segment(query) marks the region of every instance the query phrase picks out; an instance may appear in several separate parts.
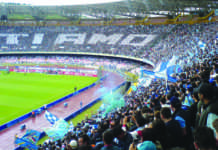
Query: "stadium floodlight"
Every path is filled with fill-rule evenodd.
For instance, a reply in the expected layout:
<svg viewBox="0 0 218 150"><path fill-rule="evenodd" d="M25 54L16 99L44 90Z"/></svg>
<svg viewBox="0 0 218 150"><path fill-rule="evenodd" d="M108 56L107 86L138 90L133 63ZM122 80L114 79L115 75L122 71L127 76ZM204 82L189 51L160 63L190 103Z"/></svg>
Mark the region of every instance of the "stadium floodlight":
<svg viewBox="0 0 218 150"><path fill-rule="evenodd" d="M80 1L76 0L0 0L0 3L13 3L24 4L38 6L58 6L75 5L79 5L96 4L109 3L116 2L120 2L125 0L78 0Z"/></svg>

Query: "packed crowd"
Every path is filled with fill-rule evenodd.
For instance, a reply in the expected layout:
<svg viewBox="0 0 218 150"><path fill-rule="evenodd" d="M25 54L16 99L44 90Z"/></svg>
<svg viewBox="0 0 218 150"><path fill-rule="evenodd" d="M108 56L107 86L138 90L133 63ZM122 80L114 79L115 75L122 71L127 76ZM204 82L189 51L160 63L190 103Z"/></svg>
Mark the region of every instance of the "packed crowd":
<svg viewBox="0 0 218 150"><path fill-rule="evenodd" d="M73 150L147 150L214 150L218 149L218 73L217 42L216 35L212 35L217 28L216 23L208 24L195 25L184 25L178 26L174 32L169 34L168 38L165 42L167 47L181 58L187 57L183 62L183 72L175 75L177 79L177 83L170 83L162 79L153 79L149 86L139 86L129 94L124 96L125 105L105 114L104 109L102 109L96 114L89 118L88 117L74 127L62 140L54 141L49 140L40 145L38 149L58 150L60 149ZM197 35L200 39L206 43L205 47L200 49L194 39ZM189 51L195 54L187 56L183 52ZM172 48L170 43L176 41ZM182 51L183 55L179 55L178 51ZM161 42L157 45L161 48Z"/></svg>
<svg viewBox="0 0 218 150"><path fill-rule="evenodd" d="M153 51L147 48L159 35L171 32L175 25L164 25L156 26L152 25L148 26L136 26L128 25L126 26L89 26L81 27L77 26L69 27L60 26L54 27L39 27L35 26L31 27L1 27L0 36L0 49L5 52L10 51L18 51L22 52L29 51L52 51L81 52L100 53L109 54L129 56L141 57L145 49L151 53ZM74 44L76 40L70 41L66 39L66 42L59 44L56 43L58 39L58 35L63 34L82 34L85 33L86 37L84 42L79 44ZM124 39L128 39L128 35L132 34L137 35L143 35L141 34L149 35L153 35L156 37L150 42L145 42L146 44L139 46L133 44L142 42L144 38L137 37L131 40L124 44L121 44ZM95 34L101 34L109 37L111 35L118 40L115 44L109 44L105 36L105 41L100 41L96 43L91 44L89 43L91 38ZM69 38L76 38L74 35ZM83 38L81 35L80 42ZM10 35L12 34L20 34L18 35Z"/></svg>
<svg viewBox="0 0 218 150"><path fill-rule="evenodd" d="M5 66L9 65L10 66L11 64L20 66L21 65L38 65L38 66L47 64L48 65L60 65L60 64L65 67L73 67L73 66L77 67L77 66L97 69L100 67L104 67L104 69L109 70L113 70L126 71L131 70L134 68L140 68L140 64L136 62L128 60L124 60L120 58L109 59L105 58L100 58L88 56L83 56L79 57L73 56L4 56L0 57L0 63ZM143 66L148 69L152 69L152 66L148 65L145 64ZM138 73L139 75L139 70Z"/></svg>
<svg viewBox="0 0 218 150"><path fill-rule="evenodd" d="M174 55L185 57L198 53L199 57L201 52L198 50L201 48L200 43L205 43L207 47L203 47L214 51L217 47L216 43L213 43L214 37L217 37L217 22L210 22L212 23L188 25L187 24L177 25L164 25L134 26L130 25L122 26L87 26L75 27L77 26L69 27L60 26L54 27L39 27L35 26L29 27L1 27L0 40L0 45L1 51L24 51L55 51L78 52L84 52L99 53L119 55L132 56L149 60L155 64L161 61L167 60ZM73 43L77 40L68 41L66 38L63 44L56 44L58 35L63 34L71 34L86 34L85 41L82 43L77 44ZM101 34L106 36L113 35L118 41L120 34L124 35L120 39L116 44L108 44L107 38L94 44L89 43L91 38L95 34ZM153 40L149 42L145 42L145 45L135 45L132 43L141 43L143 39L136 37L128 42L130 43L121 44L125 37L127 40L130 34L140 35L141 34L153 35L155 36ZM80 41L82 41L84 37L80 36ZM20 34L18 35L5 35L7 34ZM78 38L77 36L72 38ZM150 37L146 37L149 39Z"/></svg>
<svg viewBox="0 0 218 150"><path fill-rule="evenodd" d="M191 57L195 56L194 59L198 59L203 54L202 50L206 49L213 53L218 49L217 40L216 40L218 36L217 30L218 30L217 22L212 22L214 23L202 24L197 24L191 25L185 24L177 25L173 30L173 31L168 34L166 38L163 38L159 40L158 44L151 48L151 51L145 51L144 57L148 60L150 56L152 61L153 62L157 62L158 59L167 60L173 56L174 55L182 57L182 58Z"/></svg>

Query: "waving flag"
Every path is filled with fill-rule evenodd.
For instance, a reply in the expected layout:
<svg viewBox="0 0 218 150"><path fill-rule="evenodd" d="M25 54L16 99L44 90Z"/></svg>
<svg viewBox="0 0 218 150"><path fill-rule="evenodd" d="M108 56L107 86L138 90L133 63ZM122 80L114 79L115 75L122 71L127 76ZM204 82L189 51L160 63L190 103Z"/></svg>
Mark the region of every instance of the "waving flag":
<svg viewBox="0 0 218 150"><path fill-rule="evenodd" d="M158 65L157 66L154 70L154 72L161 72L165 70L167 66L168 62L169 61L165 62L162 62Z"/></svg>
<svg viewBox="0 0 218 150"><path fill-rule="evenodd" d="M48 111L45 112L45 117L52 125L56 123L55 122L59 120L57 117Z"/></svg>
<svg viewBox="0 0 218 150"><path fill-rule="evenodd" d="M16 138L15 140L15 144L19 145L20 147L27 148L30 150L36 150L39 148L37 146L24 138Z"/></svg>
<svg viewBox="0 0 218 150"><path fill-rule="evenodd" d="M22 138L17 137L15 140L15 144L19 145L20 147L27 148L30 150L36 150L38 149L37 145L36 145L40 137L41 133L39 131L33 130L27 130L25 134Z"/></svg>
<svg viewBox="0 0 218 150"><path fill-rule="evenodd" d="M62 139L69 130L69 124L63 119L59 119L59 120L55 122L55 124L51 127L43 130L45 131L45 132L48 136L49 137L54 141L61 139Z"/></svg>
<svg viewBox="0 0 218 150"><path fill-rule="evenodd" d="M170 76L175 73L179 73L182 72L181 66L179 65L173 65L167 68L167 72L168 76Z"/></svg>
<svg viewBox="0 0 218 150"><path fill-rule="evenodd" d="M150 71L144 70L144 72L142 73L144 73L151 77L152 78L160 78L168 80L172 82L176 82L177 80L174 78L170 76L174 73L178 73L181 72L181 67L179 65L175 65L178 58L179 57L173 56L169 61L163 62L157 66L154 70L155 71Z"/></svg>
<svg viewBox="0 0 218 150"><path fill-rule="evenodd" d="M27 130L25 136L24 134L23 138L28 139L26 140L33 142L31 143L35 143L39 140L41 133L39 131L33 130Z"/></svg>
<svg viewBox="0 0 218 150"><path fill-rule="evenodd" d="M206 43L205 43L201 41L198 42L199 47L203 49L204 50L206 46Z"/></svg>

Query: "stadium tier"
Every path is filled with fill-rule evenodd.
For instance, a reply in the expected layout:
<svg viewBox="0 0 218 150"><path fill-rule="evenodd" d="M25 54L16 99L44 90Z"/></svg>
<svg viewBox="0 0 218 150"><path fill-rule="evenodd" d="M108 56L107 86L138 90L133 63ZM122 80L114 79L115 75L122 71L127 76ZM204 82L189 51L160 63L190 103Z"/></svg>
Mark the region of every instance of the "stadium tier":
<svg viewBox="0 0 218 150"><path fill-rule="evenodd" d="M31 27L13 27L1 26L0 35L0 50L3 52L32 52L30 51L39 52L82 52L102 54L109 54L131 56L148 60L155 64L161 61L170 59L174 55L187 57L191 55L200 49L202 49L203 44L212 41L217 35L217 22L212 23L188 25L156 25L145 26L141 25L137 26L86 26L81 27L77 26L67 27L63 26L49 27L39 27L35 26ZM180 31L186 28L186 31Z"/></svg>
<svg viewBox="0 0 218 150"><path fill-rule="evenodd" d="M73 0L54 0L50 1L32 0L25 1L17 0L0 0L0 150L22 150L26 149L33 150L218 150L218 4L216 0L99 0L100 3L82 0L75 4Z"/></svg>
<svg viewBox="0 0 218 150"><path fill-rule="evenodd" d="M81 66L102 66L113 72L97 85L89 89L94 89L94 94L86 95L84 99L89 99L100 93L106 94L103 99L103 103L98 109L97 113L70 127L68 123L59 117L57 113L64 114L66 109L69 113L73 113L70 109L77 108L79 111L86 106L82 100L72 102L78 105L73 107L70 103L65 102L57 112L55 107L50 111L44 111L50 108L43 108L43 115L45 114L47 123L56 124L50 128L42 130L49 136L49 140L37 146L35 146L40 134L32 130L28 130L24 133L19 130L19 134L15 138L15 143L22 147L26 147L34 149L67 149L65 150L78 149L104 150L108 147L115 149L132 150L136 147L143 150L148 145L154 149L167 150L176 148L181 149L194 150L194 142L201 146L198 142L201 142L213 150L217 148L215 135L218 134L217 126L218 110L217 94L218 78L218 62L217 58L218 50L218 22L209 22L211 23L170 25L152 25L146 26L142 25L110 26L56 26L52 27L26 26L1 26L0 35L0 48L2 54L19 52L24 56L15 56L5 55L0 57L1 69L10 68L12 64L19 69L36 69L44 70L43 64L55 65L59 64L63 64L67 66L78 64ZM111 54L119 56L131 56L151 61L154 65L154 69L147 70L143 64L139 64L125 60L88 57L88 53L105 54ZM87 56L79 58L72 56L41 56L38 54L35 56L25 56L25 52L86 52ZM128 77L131 78L132 73L139 75L131 84L128 80L123 88L116 84L124 93L115 92L107 87L113 82L119 83ZM202 134L210 140L209 144L205 144L199 132L207 132ZM38 138L29 144L29 138ZM41 116L37 114L31 114L36 118ZM11 75L1 74L5 78ZM2 142L8 140L1 138ZM193 132L196 128L198 132ZM23 64L25 66L17 67ZM29 136L30 133L35 136ZM33 64L34 66L27 66Z"/></svg>

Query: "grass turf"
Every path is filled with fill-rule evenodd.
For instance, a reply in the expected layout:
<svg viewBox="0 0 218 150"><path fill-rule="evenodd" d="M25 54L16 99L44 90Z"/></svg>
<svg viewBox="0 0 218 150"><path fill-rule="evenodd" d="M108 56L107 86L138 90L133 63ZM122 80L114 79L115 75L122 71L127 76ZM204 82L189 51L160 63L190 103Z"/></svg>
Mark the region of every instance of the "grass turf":
<svg viewBox="0 0 218 150"><path fill-rule="evenodd" d="M91 77L76 76L64 75L52 75L36 73L27 73L29 74L10 72L10 74L1 73L0 76L0 125L12 120L25 114L44 105L54 101L64 96L73 92L75 85L79 89L83 88L97 81L97 78Z"/></svg>

